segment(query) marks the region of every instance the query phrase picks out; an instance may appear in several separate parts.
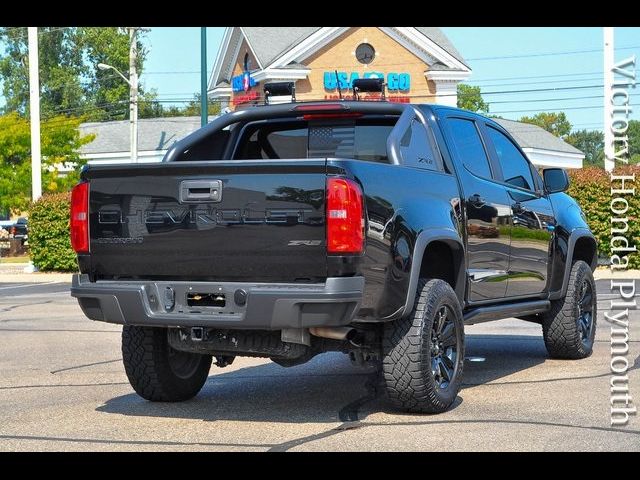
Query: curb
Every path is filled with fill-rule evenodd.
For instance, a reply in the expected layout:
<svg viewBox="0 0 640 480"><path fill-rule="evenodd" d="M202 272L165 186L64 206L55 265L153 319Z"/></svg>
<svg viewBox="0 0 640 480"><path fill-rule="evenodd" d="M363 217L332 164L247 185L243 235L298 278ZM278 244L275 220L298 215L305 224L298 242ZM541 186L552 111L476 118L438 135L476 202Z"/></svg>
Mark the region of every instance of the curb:
<svg viewBox="0 0 640 480"><path fill-rule="evenodd" d="M594 273L594 280L613 279L640 279L640 270L635 270L613 271L609 268L605 268L601 269L597 268Z"/></svg>

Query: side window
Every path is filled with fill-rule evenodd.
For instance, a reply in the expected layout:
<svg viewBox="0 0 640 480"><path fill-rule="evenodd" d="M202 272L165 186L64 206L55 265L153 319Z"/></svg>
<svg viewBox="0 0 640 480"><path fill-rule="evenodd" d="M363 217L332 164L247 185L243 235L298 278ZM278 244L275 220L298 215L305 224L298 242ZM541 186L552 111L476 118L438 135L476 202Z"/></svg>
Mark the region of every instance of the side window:
<svg viewBox="0 0 640 480"><path fill-rule="evenodd" d="M477 176L488 178L492 177L489 161L477 128L475 122L466 119L450 118L448 121L456 148L465 167Z"/></svg>
<svg viewBox="0 0 640 480"><path fill-rule="evenodd" d="M414 118L401 139L400 144L400 151L404 165L441 172L445 170L439 152L435 152L430 141L424 125Z"/></svg>
<svg viewBox="0 0 640 480"><path fill-rule="evenodd" d="M496 153L502 169L505 182L518 187L530 190L535 190L535 186L529 164L527 160L520 152L507 136L490 126L488 126L487 131L496 151Z"/></svg>

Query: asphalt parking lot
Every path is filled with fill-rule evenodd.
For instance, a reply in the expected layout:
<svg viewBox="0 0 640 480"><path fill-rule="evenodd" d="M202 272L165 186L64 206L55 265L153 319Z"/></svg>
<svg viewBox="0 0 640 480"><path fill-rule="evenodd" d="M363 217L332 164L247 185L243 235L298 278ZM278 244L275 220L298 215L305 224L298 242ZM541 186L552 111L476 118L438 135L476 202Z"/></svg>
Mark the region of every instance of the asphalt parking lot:
<svg viewBox="0 0 640 480"><path fill-rule="evenodd" d="M239 359L225 370L213 367L207 384L195 399L179 404L148 403L137 396L129 386L120 359L120 327L87 320L68 293L69 283L0 283L0 451L35 450L190 450L245 451L348 450L383 451L532 450L550 451L571 450L640 450L640 422L636 416L626 428L609 426L609 324L602 320L602 312L609 307L609 281L599 280L599 326L594 354L582 361L548 360L539 326L514 319L467 327L467 357L464 386L453 409L437 416L394 413L379 392L374 371L353 367L344 354L325 354L304 365L287 369L263 359ZM640 404L640 314L633 310L630 320L630 394Z"/></svg>

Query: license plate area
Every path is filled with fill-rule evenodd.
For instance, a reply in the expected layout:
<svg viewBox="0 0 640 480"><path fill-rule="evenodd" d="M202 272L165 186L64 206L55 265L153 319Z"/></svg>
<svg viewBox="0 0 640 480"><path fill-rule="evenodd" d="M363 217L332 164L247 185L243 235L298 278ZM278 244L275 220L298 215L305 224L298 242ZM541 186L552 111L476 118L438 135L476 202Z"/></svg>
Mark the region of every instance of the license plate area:
<svg viewBox="0 0 640 480"><path fill-rule="evenodd" d="M186 296L186 305L189 307L205 307L224 308L226 305L226 298L225 294L217 293L195 293L189 292Z"/></svg>

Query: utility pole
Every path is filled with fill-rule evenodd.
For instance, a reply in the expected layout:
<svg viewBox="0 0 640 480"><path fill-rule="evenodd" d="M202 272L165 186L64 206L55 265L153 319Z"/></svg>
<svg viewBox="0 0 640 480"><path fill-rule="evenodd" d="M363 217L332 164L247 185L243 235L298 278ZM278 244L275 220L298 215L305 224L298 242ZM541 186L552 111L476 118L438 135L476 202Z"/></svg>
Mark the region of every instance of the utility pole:
<svg viewBox="0 0 640 480"><path fill-rule="evenodd" d="M136 68L137 58L137 27L129 27L130 46L129 63L130 104L130 147L131 163L137 163L137 139L138 107L137 101L138 91L138 77Z"/></svg>
<svg viewBox="0 0 640 480"><path fill-rule="evenodd" d="M201 127L205 126L208 122L208 108L207 85L207 44L206 46L207 36L206 27L201 27Z"/></svg>
<svg viewBox="0 0 640 480"><path fill-rule="evenodd" d="M38 38L38 31L37 27L28 27L28 45L29 67L30 118L32 170L32 201L39 199L42 193L41 178L41 150L40 127L40 100L39 77Z"/></svg>
<svg viewBox="0 0 640 480"><path fill-rule="evenodd" d="M612 97L614 77L613 73L614 59L614 32L613 27L603 27L604 47L603 46L604 68L604 162L605 170L611 172L615 166L614 155L614 134L612 130L613 107L612 102Z"/></svg>

